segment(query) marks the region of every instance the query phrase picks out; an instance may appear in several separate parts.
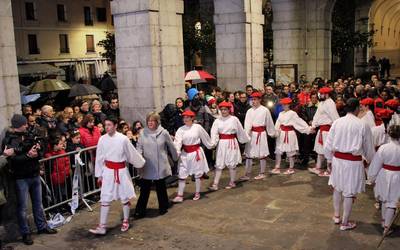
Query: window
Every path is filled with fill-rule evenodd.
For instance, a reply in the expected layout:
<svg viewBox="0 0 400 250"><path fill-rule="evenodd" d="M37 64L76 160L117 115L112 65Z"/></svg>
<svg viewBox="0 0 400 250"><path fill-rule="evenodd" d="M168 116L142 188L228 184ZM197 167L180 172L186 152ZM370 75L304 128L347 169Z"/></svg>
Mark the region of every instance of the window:
<svg viewBox="0 0 400 250"><path fill-rule="evenodd" d="M107 15L106 8L96 8L97 17L97 21L100 22L107 22Z"/></svg>
<svg viewBox="0 0 400 250"><path fill-rule="evenodd" d="M58 21L61 22L66 22L66 18L65 5L61 4L57 4L57 13Z"/></svg>
<svg viewBox="0 0 400 250"><path fill-rule="evenodd" d="M86 40L87 52L95 52L94 40L94 36L92 35L86 35Z"/></svg>
<svg viewBox="0 0 400 250"><path fill-rule="evenodd" d="M35 13L35 7L33 2L25 2L25 6L26 18L28 20L36 20Z"/></svg>
<svg viewBox="0 0 400 250"><path fill-rule="evenodd" d="M70 52L69 48L68 39L68 35L66 34L61 34L59 35L60 43L60 53L68 53Z"/></svg>
<svg viewBox="0 0 400 250"><path fill-rule="evenodd" d="M29 54L40 54L39 47L38 49L37 42L37 38L35 34L28 34L28 40Z"/></svg>
<svg viewBox="0 0 400 250"><path fill-rule="evenodd" d="M91 12L91 8L89 7L84 7L84 21L86 26L92 26L93 24L93 22Z"/></svg>

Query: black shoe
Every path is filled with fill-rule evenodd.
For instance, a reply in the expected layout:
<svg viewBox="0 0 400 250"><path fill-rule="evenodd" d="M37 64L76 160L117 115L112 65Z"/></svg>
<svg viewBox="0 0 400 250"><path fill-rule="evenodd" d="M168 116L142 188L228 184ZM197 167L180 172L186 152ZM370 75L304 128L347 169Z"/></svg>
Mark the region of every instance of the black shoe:
<svg viewBox="0 0 400 250"><path fill-rule="evenodd" d="M40 230L39 229L37 233L40 234L57 234L57 230L48 228L47 227L45 228Z"/></svg>
<svg viewBox="0 0 400 250"><path fill-rule="evenodd" d="M23 235L22 240L22 242L26 245L33 245L34 243L32 239L30 234L25 234L27 235Z"/></svg>
<svg viewBox="0 0 400 250"><path fill-rule="evenodd" d="M133 217L136 219L141 219L145 217L146 216L145 213L140 213L136 212L138 213L134 213Z"/></svg>
<svg viewBox="0 0 400 250"><path fill-rule="evenodd" d="M209 177L205 172L201 178L204 179L209 179Z"/></svg>
<svg viewBox="0 0 400 250"><path fill-rule="evenodd" d="M163 210L165 209L161 210L159 210L159 215L163 215L167 213L169 211L167 209Z"/></svg>

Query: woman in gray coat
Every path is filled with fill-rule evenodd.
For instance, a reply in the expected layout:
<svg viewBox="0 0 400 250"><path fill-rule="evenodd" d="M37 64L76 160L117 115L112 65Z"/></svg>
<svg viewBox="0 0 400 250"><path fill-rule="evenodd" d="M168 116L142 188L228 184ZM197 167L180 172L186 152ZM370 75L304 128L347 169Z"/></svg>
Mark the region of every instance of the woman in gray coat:
<svg viewBox="0 0 400 250"><path fill-rule="evenodd" d="M160 126L160 116L155 112L150 112L146 118L146 128L140 133L137 145L137 149L142 155L146 161L145 165L140 171L141 180L140 181L140 195L136 207L134 217L137 218L143 218L146 214L146 209L152 185L155 184L159 206L159 214L162 215L168 212L169 203L166 186L165 178L171 175L171 167L168 160L168 151L175 162L178 158L178 155L168 131Z"/></svg>

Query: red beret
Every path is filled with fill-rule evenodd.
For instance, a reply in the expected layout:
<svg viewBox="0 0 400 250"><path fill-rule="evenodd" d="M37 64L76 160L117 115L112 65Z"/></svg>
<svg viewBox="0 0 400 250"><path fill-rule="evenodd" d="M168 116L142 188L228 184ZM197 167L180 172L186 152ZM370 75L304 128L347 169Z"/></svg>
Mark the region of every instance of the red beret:
<svg viewBox="0 0 400 250"><path fill-rule="evenodd" d="M370 98L365 98L361 100L360 103L361 104L366 106L369 105L373 105L374 103L374 99Z"/></svg>
<svg viewBox="0 0 400 250"><path fill-rule="evenodd" d="M211 106L212 104L216 103L216 99L214 98L212 98L207 102L208 106Z"/></svg>
<svg viewBox="0 0 400 250"><path fill-rule="evenodd" d="M376 114L378 118L384 119L388 119L391 118L392 114L393 116L394 111L387 109L379 109L379 110Z"/></svg>
<svg viewBox="0 0 400 250"><path fill-rule="evenodd" d="M194 112L190 110L187 110L183 112L182 115L183 116L195 117L195 113Z"/></svg>
<svg viewBox="0 0 400 250"><path fill-rule="evenodd" d="M399 100L395 99L392 99L385 102L386 107L387 106L394 109L397 109L400 104Z"/></svg>
<svg viewBox="0 0 400 250"><path fill-rule="evenodd" d="M288 98L284 98L280 100L280 104L284 105L288 105L292 103L292 99L287 97Z"/></svg>
<svg viewBox="0 0 400 250"><path fill-rule="evenodd" d="M222 102L217 106L220 108L224 107L230 109L232 106L233 105L229 102L224 101Z"/></svg>
<svg viewBox="0 0 400 250"><path fill-rule="evenodd" d="M323 88L319 89L319 93L322 94L328 94L333 90L329 87L321 87Z"/></svg>
<svg viewBox="0 0 400 250"><path fill-rule="evenodd" d="M256 98L261 98L262 97L262 93L257 91L258 92L253 92L251 95L251 97Z"/></svg>

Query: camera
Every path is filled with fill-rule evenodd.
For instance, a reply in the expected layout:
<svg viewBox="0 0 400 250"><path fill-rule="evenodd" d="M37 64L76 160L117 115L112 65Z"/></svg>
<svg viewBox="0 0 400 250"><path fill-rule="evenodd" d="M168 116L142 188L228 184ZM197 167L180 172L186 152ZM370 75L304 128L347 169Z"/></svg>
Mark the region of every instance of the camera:
<svg viewBox="0 0 400 250"><path fill-rule="evenodd" d="M18 154L23 154L29 152L32 148L33 146L38 145L36 144L42 145L44 138L36 136L28 136L16 147L14 149L15 153Z"/></svg>

